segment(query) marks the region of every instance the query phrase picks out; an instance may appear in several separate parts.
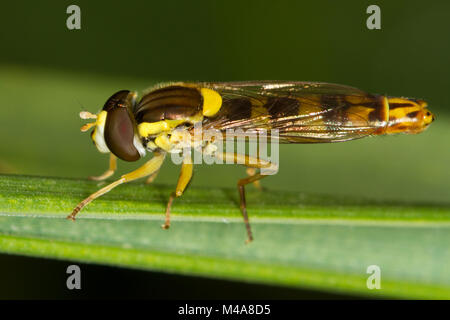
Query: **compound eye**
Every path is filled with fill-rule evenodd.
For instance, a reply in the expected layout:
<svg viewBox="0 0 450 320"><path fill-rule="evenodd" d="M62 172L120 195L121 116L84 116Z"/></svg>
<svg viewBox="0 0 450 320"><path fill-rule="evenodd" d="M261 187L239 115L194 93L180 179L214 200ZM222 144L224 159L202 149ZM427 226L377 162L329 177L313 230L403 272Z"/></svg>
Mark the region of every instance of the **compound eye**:
<svg viewBox="0 0 450 320"><path fill-rule="evenodd" d="M132 120L125 104L119 103L122 101L126 101L126 97L125 99L115 100L116 105L109 105L107 112L104 134L105 142L110 151L119 158L126 161L137 161L140 157L140 155L134 144L134 138L135 134L134 129L134 124ZM108 104L114 96L107 101Z"/></svg>
<svg viewBox="0 0 450 320"><path fill-rule="evenodd" d="M129 102L129 97L131 92L128 90L122 90L117 92L108 99L105 104L103 108L103 110L108 112L109 111L117 107L126 107Z"/></svg>

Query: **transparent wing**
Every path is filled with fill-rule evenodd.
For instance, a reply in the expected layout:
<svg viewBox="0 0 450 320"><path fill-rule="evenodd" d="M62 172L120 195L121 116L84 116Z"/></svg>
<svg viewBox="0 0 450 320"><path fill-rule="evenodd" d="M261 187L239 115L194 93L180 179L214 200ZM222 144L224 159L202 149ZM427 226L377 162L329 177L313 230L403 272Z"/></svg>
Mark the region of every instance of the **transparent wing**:
<svg viewBox="0 0 450 320"><path fill-rule="evenodd" d="M379 127L379 122L370 120L370 112L377 109L379 104L379 96L370 95L356 88L335 84L312 82L280 82L260 81L258 82L209 83L200 83L201 86L213 89L221 94L223 101L222 107L217 115L204 123L204 127L222 131L242 129L246 133L250 132L271 134L276 128L281 143L312 143L346 141L360 138L373 134Z"/></svg>

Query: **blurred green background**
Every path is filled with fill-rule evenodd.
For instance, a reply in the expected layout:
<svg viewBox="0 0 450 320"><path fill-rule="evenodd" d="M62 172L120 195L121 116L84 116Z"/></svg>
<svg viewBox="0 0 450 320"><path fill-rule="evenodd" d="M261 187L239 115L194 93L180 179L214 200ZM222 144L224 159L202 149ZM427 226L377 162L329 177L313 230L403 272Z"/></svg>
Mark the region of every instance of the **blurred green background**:
<svg viewBox="0 0 450 320"><path fill-rule="evenodd" d="M280 148L280 172L262 182L267 188L307 192L361 196L378 199L407 201L419 204L429 203L450 206L450 147L450 97L448 93L450 68L450 43L447 38L450 30L450 2L440 1L213 1L142 1L130 0L120 2L74 1L2 2L0 25L0 173L29 174L46 176L85 177L103 172L107 168L108 157L98 153L86 133L82 134L79 129L85 122L77 116L81 110L98 111L111 94L121 89L142 90L160 81L189 81L295 80L332 82L354 86L373 93L426 99L438 120L421 135L368 138L346 143L315 145L285 145ZM203 166L196 167L193 186L235 186L237 179L245 175L245 170L236 166ZM366 7L374 3L381 7L382 30L366 29ZM81 30L67 30L66 25L66 9L71 3L81 7ZM167 161L156 182L175 185L179 169ZM121 174L139 165L119 162Z"/></svg>
<svg viewBox="0 0 450 320"><path fill-rule="evenodd" d="M422 135L370 138L348 143L316 145L290 145L281 147L279 174L264 181L266 187L313 192L363 195L368 197L447 203L450 188L449 109L448 85L450 45L445 36L450 30L450 3L434 1L376 1L381 8L382 30L366 29L366 8L373 2L361 1L186 1L159 2L130 0L119 3L83 1L10 2L2 4L0 66L0 138L0 172L71 177L84 177L102 172L107 167L107 156L99 154L86 134L79 133L79 127L85 122L78 118L79 111L86 109L96 113L111 94L120 89L142 90L159 81L188 80L222 81L267 79L321 81L352 85L372 93L415 97L427 100L438 120ZM245 174L242 168L231 166L205 166L197 167L193 185L234 186L238 178ZM67 30L66 25L66 7L75 3L81 7L81 30ZM167 162L156 182L175 184L179 169ZM138 165L119 163L121 173Z"/></svg>

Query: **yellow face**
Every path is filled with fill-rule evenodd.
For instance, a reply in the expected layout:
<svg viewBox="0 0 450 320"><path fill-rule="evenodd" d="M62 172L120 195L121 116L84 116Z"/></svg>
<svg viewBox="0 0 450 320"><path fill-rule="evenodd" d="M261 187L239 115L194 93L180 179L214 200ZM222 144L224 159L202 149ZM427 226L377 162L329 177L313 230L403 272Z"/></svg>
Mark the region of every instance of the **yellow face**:
<svg viewBox="0 0 450 320"><path fill-rule="evenodd" d="M423 131L434 121L435 117L427 108L427 104L425 101L421 100L402 98L391 97L388 98L389 108L389 120L386 132L387 134L404 133L416 134Z"/></svg>

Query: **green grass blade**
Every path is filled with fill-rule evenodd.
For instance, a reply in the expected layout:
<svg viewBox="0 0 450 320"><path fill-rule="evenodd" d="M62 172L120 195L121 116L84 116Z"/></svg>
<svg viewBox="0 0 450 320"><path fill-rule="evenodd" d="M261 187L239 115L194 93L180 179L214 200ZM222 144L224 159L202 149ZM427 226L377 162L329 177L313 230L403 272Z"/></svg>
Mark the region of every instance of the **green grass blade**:
<svg viewBox="0 0 450 320"><path fill-rule="evenodd" d="M57 258L143 269L222 278L365 295L416 298L450 298L450 249L450 208L440 204L382 202L365 199L266 190L261 192L248 187L248 205L255 241L249 245L244 244L246 233L239 211L237 189L192 188L174 204L171 230L162 230L163 214L171 187L136 183L121 186L91 204L82 211L74 224L64 218L80 200L99 188L99 184L83 180L4 175L0 178L0 252ZM366 286L368 265L378 265L381 269L381 290L369 290Z"/></svg>

